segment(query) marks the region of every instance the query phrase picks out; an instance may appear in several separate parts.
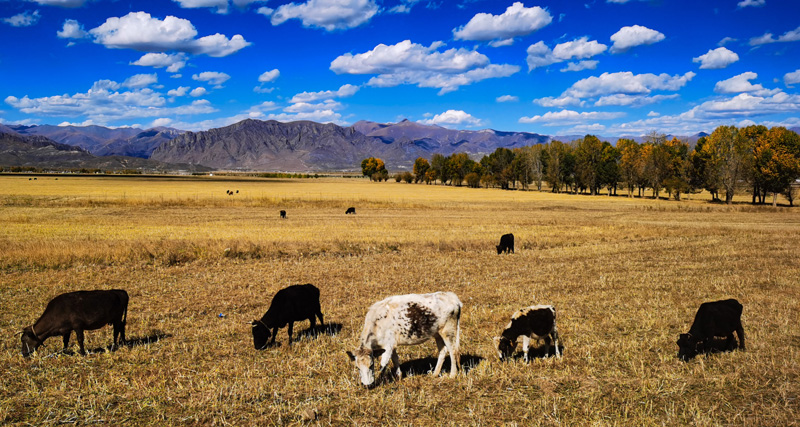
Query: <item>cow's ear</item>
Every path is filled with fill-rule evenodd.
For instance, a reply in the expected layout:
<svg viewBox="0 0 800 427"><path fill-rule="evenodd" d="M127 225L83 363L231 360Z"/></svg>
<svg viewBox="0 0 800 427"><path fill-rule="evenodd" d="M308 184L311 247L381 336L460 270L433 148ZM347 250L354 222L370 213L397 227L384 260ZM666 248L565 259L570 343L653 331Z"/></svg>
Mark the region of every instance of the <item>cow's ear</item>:
<svg viewBox="0 0 800 427"><path fill-rule="evenodd" d="M351 362L355 362L355 356L352 352L348 351L346 351L346 353L351 361Z"/></svg>
<svg viewBox="0 0 800 427"><path fill-rule="evenodd" d="M380 357L385 351L385 349L374 349L372 353L373 357Z"/></svg>

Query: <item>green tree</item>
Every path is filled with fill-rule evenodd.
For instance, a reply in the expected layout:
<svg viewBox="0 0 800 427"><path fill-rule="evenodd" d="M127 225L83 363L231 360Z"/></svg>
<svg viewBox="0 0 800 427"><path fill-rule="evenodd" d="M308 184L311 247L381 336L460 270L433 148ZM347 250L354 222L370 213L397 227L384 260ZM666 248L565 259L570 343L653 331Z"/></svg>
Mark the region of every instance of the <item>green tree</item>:
<svg viewBox="0 0 800 427"><path fill-rule="evenodd" d="M629 197L633 197L633 192L640 180L640 156L641 147L636 141L629 139L621 139L617 141L617 148L620 154L619 165L620 178L627 188Z"/></svg>
<svg viewBox="0 0 800 427"><path fill-rule="evenodd" d="M436 179L439 179L442 184L446 184L449 179L448 162L446 157L438 153L434 153L431 159L430 166L430 170L434 172Z"/></svg>
<svg viewBox="0 0 800 427"><path fill-rule="evenodd" d="M619 165L621 157L621 153L618 149L607 142L603 142L603 149L601 157L600 172L600 185L607 187L609 196L616 195L617 184L622 181L621 171Z"/></svg>
<svg viewBox="0 0 800 427"><path fill-rule="evenodd" d="M430 164L427 159L422 157L418 157L415 161L413 168L413 173L415 177L415 182L419 182L424 180L425 175L430 168Z"/></svg>
<svg viewBox="0 0 800 427"><path fill-rule="evenodd" d="M599 190L603 147L602 142L595 136L591 135L587 135L582 139L577 141L575 148L575 164L576 176L580 186L589 189L591 195L596 195Z"/></svg>
<svg viewBox="0 0 800 427"><path fill-rule="evenodd" d="M762 177L758 172L755 166L756 157L753 157L750 166L744 173L744 179L751 183L752 187L752 204L761 203L763 204L765 199L767 190L764 188L764 184L761 180ZM763 134L767 132L768 128L762 125L750 125L739 130L741 137L745 139L750 147L754 150L759 140Z"/></svg>

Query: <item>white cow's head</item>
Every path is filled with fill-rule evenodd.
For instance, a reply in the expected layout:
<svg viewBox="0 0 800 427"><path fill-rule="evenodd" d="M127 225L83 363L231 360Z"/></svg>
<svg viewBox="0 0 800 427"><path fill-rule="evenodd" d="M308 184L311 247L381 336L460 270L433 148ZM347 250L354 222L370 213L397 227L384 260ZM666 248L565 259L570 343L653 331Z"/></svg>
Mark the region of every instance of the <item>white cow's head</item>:
<svg viewBox="0 0 800 427"><path fill-rule="evenodd" d="M368 387L373 385L375 380L374 371L374 359L372 350L363 347L359 347L352 354L349 350L347 353L350 359L354 364L358 370L362 384Z"/></svg>

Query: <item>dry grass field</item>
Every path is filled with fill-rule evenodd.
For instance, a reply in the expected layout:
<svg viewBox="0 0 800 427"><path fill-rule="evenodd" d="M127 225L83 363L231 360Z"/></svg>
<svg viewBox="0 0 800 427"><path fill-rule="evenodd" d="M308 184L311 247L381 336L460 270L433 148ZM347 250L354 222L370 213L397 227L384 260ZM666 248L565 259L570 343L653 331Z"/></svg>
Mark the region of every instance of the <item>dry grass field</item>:
<svg viewBox="0 0 800 427"><path fill-rule="evenodd" d="M513 425L728 425L797 426L800 405L800 209L710 204L705 197L674 201L369 182L355 179L281 180L268 179L49 177L0 176L0 424L5 425ZM464 370L456 379L430 376L436 344L399 348L406 378L364 390L344 351L354 349L369 304L392 294L455 291L463 303L461 347ZM111 343L111 327L86 333L90 355L62 354L60 338L52 338L30 360L20 357L19 331L36 320L50 299L63 291L122 288L130 294L127 334L132 343L114 352L102 350ZM285 328L279 332L280 346L255 352L248 322L263 315L275 291L295 283L314 283L321 291L322 310L332 329L315 337L308 333L289 348ZM676 358L678 333L687 331L700 302L733 297L743 303L747 350L701 357L685 364ZM564 349L564 358L498 361L491 344L516 309L535 303L555 305ZM516 254L497 256L494 246L507 231L516 234ZM356 206L358 215L343 215L348 206ZM295 325L296 334L307 329L307 321ZM279 220L278 210L285 209L289 219Z"/></svg>

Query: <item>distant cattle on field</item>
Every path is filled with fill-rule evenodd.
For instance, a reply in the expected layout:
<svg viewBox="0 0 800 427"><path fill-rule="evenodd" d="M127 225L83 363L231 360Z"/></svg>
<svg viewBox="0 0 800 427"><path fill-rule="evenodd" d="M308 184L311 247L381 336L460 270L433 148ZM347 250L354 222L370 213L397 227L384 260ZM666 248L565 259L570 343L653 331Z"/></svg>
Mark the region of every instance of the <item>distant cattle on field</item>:
<svg viewBox="0 0 800 427"><path fill-rule="evenodd" d="M438 360L432 375L439 376L445 357L449 351L451 364L450 376L455 377L460 365L459 351L460 319L462 305L456 294L449 292L437 292L428 294L414 294L391 296L372 305L368 310L358 346L353 353L347 352L348 356L358 369L362 384L369 387L375 383L373 368L373 358L380 355L379 378L384 374L390 360L393 362L398 380L402 375L396 347L420 344L433 338L436 342L438 350Z"/></svg>
<svg viewBox="0 0 800 427"><path fill-rule="evenodd" d="M286 219L286 211L284 210L280 210L280 218L282 219Z"/></svg>
<svg viewBox="0 0 800 427"><path fill-rule="evenodd" d="M81 354L85 354L84 341L84 331L98 329L108 324L113 326L113 346L125 342L125 329L129 297L126 290L101 290L79 291L61 294L52 299L47 305L43 314L33 325L25 327L21 336L23 356L28 356L38 348L47 338L59 335L63 337L64 350L67 349L71 332L75 331Z"/></svg>
<svg viewBox="0 0 800 427"><path fill-rule="evenodd" d="M504 252L509 253L514 253L514 235L510 233L502 236L501 235L500 244L496 246L497 254L500 254Z"/></svg>
<svg viewBox="0 0 800 427"><path fill-rule="evenodd" d="M735 331L738 337L738 347L743 350L745 349L745 340L741 317L743 306L735 299L727 299L718 301L702 303L696 314L692 325L688 333L680 335L677 343L679 347L678 357L685 361L693 358L700 353L706 353L718 349L714 344L714 337L724 337L728 339L723 350L732 350L737 348L733 333Z"/></svg>
<svg viewBox="0 0 800 427"><path fill-rule="evenodd" d="M356 214L356 212L355 207L349 207L346 211L345 213L348 214Z"/></svg>
<svg viewBox="0 0 800 427"><path fill-rule="evenodd" d="M561 357L558 341L558 333L556 325L556 311L552 305L535 305L518 310L513 314L510 321L499 337L494 338L495 347L501 360L512 355L516 348L518 337L522 336L523 342L522 348L524 360L528 362L529 343L531 339L538 341L544 341L545 347L545 355L549 356L551 344L555 346L555 353L556 357Z"/></svg>
<svg viewBox="0 0 800 427"><path fill-rule="evenodd" d="M316 326L315 316L319 318L321 324L324 325L323 317L320 306L320 290L310 283L303 285L293 285L278 291L273 298L267 311L260 320L255 320L251 322L254 345L255 349L260 350L275 342L278 329L288 325L289 346L292 344L293 322L309 319L312 331Z"/></svg>
<svg viewBox="0 0 800 427"><path fill-rule="evenodd" d="M239 190L236 190L235 193L238 194L239 192Z"/></svg>

